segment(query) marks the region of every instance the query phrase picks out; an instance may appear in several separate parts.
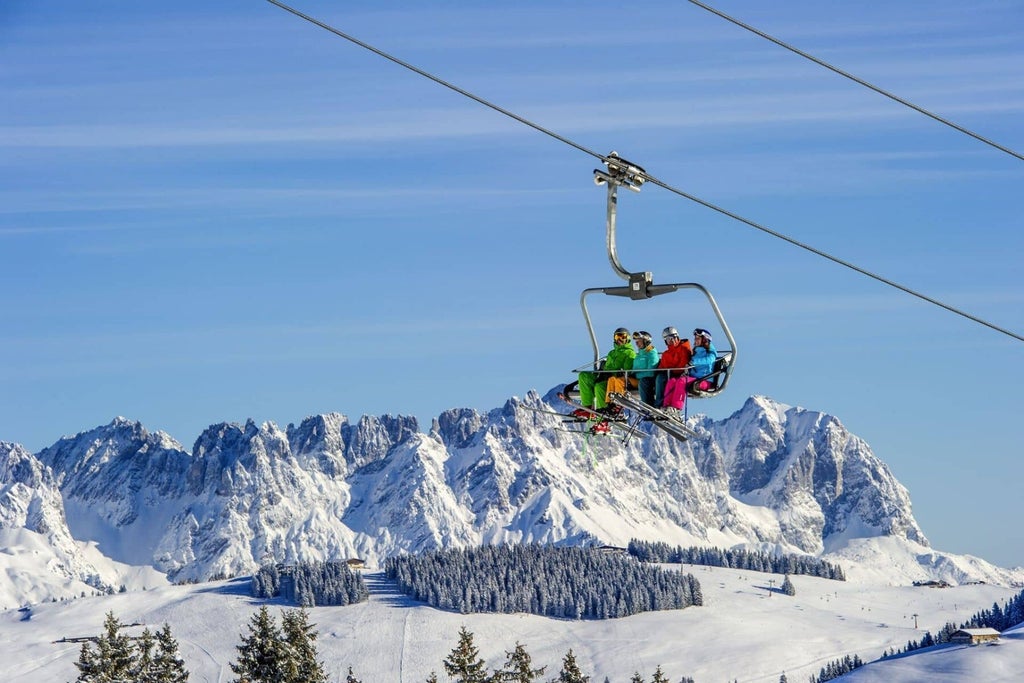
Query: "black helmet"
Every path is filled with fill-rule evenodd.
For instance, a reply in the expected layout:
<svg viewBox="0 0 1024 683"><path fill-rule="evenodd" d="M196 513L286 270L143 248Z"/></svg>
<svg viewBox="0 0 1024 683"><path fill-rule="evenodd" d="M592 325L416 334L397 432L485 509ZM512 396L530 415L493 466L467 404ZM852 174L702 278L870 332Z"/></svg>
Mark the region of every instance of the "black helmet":
<svg viewBox="0 0 1024 683"><path fill-rule="evenodd" d="M614 336L626 336L626 337L630 336L630 332L627 328L619 327L614 331Z"/></svg>

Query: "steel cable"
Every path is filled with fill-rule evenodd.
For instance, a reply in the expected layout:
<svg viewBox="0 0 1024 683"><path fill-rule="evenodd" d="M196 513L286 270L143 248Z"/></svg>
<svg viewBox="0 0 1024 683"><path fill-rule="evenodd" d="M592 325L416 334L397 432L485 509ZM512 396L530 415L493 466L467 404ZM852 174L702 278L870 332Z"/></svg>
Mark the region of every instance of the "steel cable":
<svg viewBox="0 0 1024 683"><path fill-rule="evenodd" d="M716 9L698 0L687 0L693 4L806 59L811 61L831 71L928 117L1020 160L1024 161L1024 155L925 109L854 75L830 64L816 57Z"/></svg>
<svg viewBox="0 0 1024 683"><path fill-rule="evenodd" d="M869 271L762 225L670 185L645 172L639 172L646 180L668 191L727 217L742 223L872 279L1017 340L1024 342L1024 336L1018 334ZM272 4L331 33L491 109L606 163L610 158L565 137L404 61L289 6L277 0L266 0Z"/></svg>

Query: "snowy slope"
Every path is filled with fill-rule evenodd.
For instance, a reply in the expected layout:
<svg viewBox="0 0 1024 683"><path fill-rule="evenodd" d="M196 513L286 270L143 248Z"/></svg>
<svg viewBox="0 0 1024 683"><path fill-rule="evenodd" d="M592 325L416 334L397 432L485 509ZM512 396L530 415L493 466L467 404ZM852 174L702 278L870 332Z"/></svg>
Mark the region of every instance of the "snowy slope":
<svg viewBox="0 0 1024 683"><path fill-rule="evenodd" d="M740 680L744 683L776 683L783 671L790 681L801 683L831 660L855 653L867 661L941 626L1012 597L1016 591L988 584L938 589L864 584L797 576L792 579L798 593L793 598L768 590L771 579L778 590L780 576L735 570L685 566L702 584L705 606L604 621L555 620L528 615L466 615L437 611L396 594L375 572L368 573L371 601L356 606L315 608L311 612L320 634L319 650L333 681L342 681L349 665L364 682L421 683L434 670L445 680L440 662L456 644L459 627L467 626L488 665L498 666L517 641L524 644L536 663L549 665L548 673L556 673L564 653L572 647L585 673L623 683L637 670L648 680L658 664L673 682L686 674L700 683ZM250 615L260 604L246 595L247 581L235 580L39 605L29 613L8 610L0 614L0 659L4 660L5 681L12 683L74 680L79 644L53 643L63 637L98 634L105 612L112 609L124 623L171 624L195 683L225 681L233 678L228 668ZM1024 643L1017 632L1004 638L1000 645L972 648L949 646L866 667L853 679L902 683L926 681L1024 681ZM913 628L915 613L921 629Z"/></svg>
<svg viewBox="0 0 1024 683"><path fill-rule="evenodd" d="M991 683L1015 683L1024 679L1024 627L1018 626L1003 633L999 642L973 646L953 644L938 645L906 656L892 658L863 667L842 678L843 682L860 683L898 683L914 681L927 681L931 683L964 683L970 681L983 681Z"/></svg>

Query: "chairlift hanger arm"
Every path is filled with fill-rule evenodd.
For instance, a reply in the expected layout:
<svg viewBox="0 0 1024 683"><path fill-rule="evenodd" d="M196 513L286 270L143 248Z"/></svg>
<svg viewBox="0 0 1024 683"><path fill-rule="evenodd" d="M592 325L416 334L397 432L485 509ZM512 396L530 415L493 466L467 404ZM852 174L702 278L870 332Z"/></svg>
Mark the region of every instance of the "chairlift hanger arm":
<svg viewBox="0 0 1024 683"><path fill-rule="evenodd" d="M638 193L647 178L646 172L640 167L618 156L613 150L603 160L608 170L594 169L594 180L597 185L605 185L607 189L606 245L610 264L617 275L629 283L630 297L634 299L650 298L647 289L652 281L652 274L648 272L632 272L625 269L619 261L616 244L617 190L621 186Z"/></svg>

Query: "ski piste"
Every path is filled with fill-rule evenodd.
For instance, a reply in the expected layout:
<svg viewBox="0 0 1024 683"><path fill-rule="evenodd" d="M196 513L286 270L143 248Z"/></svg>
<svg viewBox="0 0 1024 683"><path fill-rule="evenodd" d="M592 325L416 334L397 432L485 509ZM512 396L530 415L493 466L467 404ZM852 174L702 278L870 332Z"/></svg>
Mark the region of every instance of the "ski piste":
<svg viewBox="0 0 1024 683"><path fill-rule="evenodd" d="M698 435L692 430L679 420L660 409L645 403L627 394L613 393L608 396L611 402L623 407L641 414L659 429L680 440L685 441Z"/></svg>
<svg viewBox="0 0 1024 683"><path fill-rule="evenodd" d="M633 425L628 424L625 418L617 420L586 406L574 400L563 393L558 393L558 397L576 409L582 410L588 413L593 421L606 421L613 429L622 431L629 437L633 436L643 438L648 435L638 429Z"/></svg>

